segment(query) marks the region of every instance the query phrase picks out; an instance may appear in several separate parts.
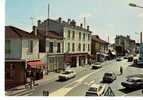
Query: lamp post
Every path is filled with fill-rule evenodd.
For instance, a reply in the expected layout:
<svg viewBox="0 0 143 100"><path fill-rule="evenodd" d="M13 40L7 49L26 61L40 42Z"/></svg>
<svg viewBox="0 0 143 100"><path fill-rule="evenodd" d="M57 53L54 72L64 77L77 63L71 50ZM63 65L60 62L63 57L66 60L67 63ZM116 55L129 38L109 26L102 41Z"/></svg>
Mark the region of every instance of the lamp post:
<svg viewBox="0 0 143 100"><path fill-rule="evenodd" d="M134 7L143 8L143 6L137 5L133 3L129 3L129 6Z"/></svg>
<svg viewBox="0 0 143 100"><path fill-rule="evenodd" d="M129 6L133 7L142 8L143 8L143 6L137 5L133 3L129 3ZM142 31L140 34L140 43L142 43Z"/></svg>

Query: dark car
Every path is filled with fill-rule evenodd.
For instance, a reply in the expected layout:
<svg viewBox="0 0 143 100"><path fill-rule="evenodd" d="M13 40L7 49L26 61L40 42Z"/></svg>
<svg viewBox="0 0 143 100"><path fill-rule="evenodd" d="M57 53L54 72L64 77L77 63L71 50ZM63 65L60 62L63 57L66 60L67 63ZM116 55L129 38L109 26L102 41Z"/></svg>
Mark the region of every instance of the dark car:
<svg viewBox="0 0 143 100"><path fill-rule="evenodd" d="M133 56L129 56L128 58L128 62L132 62L133 60Z"/></svg>
<svg viewBox="0 0 143 100"><path fill-rule="evenodd" d="M116 60L117 61L121 61L122 60L119 56Z"/></svg>
<svg viewBox="0 0 143 100"><path fill-rule="evenodd" d="M103 77L103 82L105 82L109 83L114 81L115 79L116 81L116 77L115 73L111 72L112 73L105 73Z"/></svg>
<svg viewBox="0 0 143 100"><path fill-rule="evenodd" d="M92 65L92 69L98 69L102 67L101 63L96 63Z"/></svg>
<svg viewBox="0 0 143 100"><path fill-rule="evenodd" d="M127 80L123 82L121 82L121 85L126 88L131 89L143 89L143 78L137 77L130 77L128 78L127 79Z"/></svg>

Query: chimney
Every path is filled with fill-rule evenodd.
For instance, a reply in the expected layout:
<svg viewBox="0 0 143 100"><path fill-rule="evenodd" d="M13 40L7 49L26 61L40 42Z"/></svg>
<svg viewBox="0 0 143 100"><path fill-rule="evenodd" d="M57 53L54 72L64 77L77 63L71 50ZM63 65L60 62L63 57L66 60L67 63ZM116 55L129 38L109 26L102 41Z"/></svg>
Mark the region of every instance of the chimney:
<svg viewBox="0 0 143 100"><path fill-rule="evenodd" d="M69 25L76 26L76 24L75 20L73 20L69 23L71 24Z"/></svg>
<svg viewBox="0 0 143 100"><path fill-rule="evenodd" d="M67 23L70 24L71 20L72 19L68 19Z"/></svg>
<svg viewBox="0 0 143 100"><path fill-rule="evenodd" d="M62 19L60 16L58 20L59 22L60 24L62 20Z"/></svg>
<svg viewBox="0 0 143 100"><path fill-rule="evenodd" d="M82 22L80 25L81 29L83 26Z"/></svg>
<svg viewBox="0 0 143 100"><path fill-rule="evenodd" d="M41 20L39 20L37 21L38 27L41 23Z"/></svg>
<svg viewBox="0 0 143 100"><path fill-rule="evenodd" d="M87 30L89 31L89 26L87 26Z"/></svg>
<svg viewBox="0 0 143 100"><path fill-rule="evenodd" d="M34 34L33 35L37 36L37 27L35 26L33 26L33 32Z"/></svg>

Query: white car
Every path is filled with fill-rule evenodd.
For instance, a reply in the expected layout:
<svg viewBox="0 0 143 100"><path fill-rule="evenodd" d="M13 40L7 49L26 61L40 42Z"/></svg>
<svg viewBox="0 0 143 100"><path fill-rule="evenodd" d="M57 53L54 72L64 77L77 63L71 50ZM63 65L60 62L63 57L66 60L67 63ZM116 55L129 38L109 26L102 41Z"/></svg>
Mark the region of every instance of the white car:
<svg viewBox="0 0 143 100"><path fill-rule="evenodd" d="M61 74L59 76L59 80L67 80L75 77L76 75L76 73L72 70L66 70Z"/></svg>
<svg viewBox="0 0 143 100"><path fill-rule="evenodd" d="M102 96L104 94L105 90L105 84L92 84L86 93L86 96Z"/></svg>

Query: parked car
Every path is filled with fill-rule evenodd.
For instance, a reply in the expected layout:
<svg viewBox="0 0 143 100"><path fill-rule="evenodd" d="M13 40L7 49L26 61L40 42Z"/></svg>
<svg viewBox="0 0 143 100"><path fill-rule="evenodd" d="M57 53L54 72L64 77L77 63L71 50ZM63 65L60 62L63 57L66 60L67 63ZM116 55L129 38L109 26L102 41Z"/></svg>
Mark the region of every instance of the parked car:
<svg viewBox="0 0 143 100"><path fill-rule="evenodd" d="M124 56L124 59L128 59L128 56Z"/></svg>
<svg viewBox="0 0 143 100"><path fill-rule="evenodd" d="M122 86L129 89L143 89L143 78L137 77L138 76L134 76L132 77L128 77L126 81L122 82L121 83Z"/></svg>
<svg viewBox="0 0 143 100"><path fill-rule="evenodd" d="M101 63L96 63L92 65L92 69L97 69L102 67Z"/></svg>
<svg viewBox="0 0 143 100"><path fill-rule="evenodd" d="M133 55L130 55L128 58L128 62L132 62L133 60Z"/></svg>
<svg viewBox="0 0 143 100"><path fill-rule="evenodd" d="M89 88L86 93L86 96L102 96L104 94L105 90L105 85L101 84L92 84Z"/></svg>
<svg viewBox="0 0 143 100"><path fill-rule="evenodd" d="M121 61L122 60L119 56L116 60L117 61Z"/></svg>
<svg viewBox="0 0 143 100"><path fill-rule="evenodd" d="M111 72L109 73L104 73L103 80L103 82L111 83L112 82L115 80L116 80L116 76L115 73Z"/></svg>
<svg viewBox="0 0 143 100"><path fill-rule="evenodd" d="M67 80L75 77L76 75L76 73L72 70L66 70L61 74L59 76L59 80Z"/></svg>

